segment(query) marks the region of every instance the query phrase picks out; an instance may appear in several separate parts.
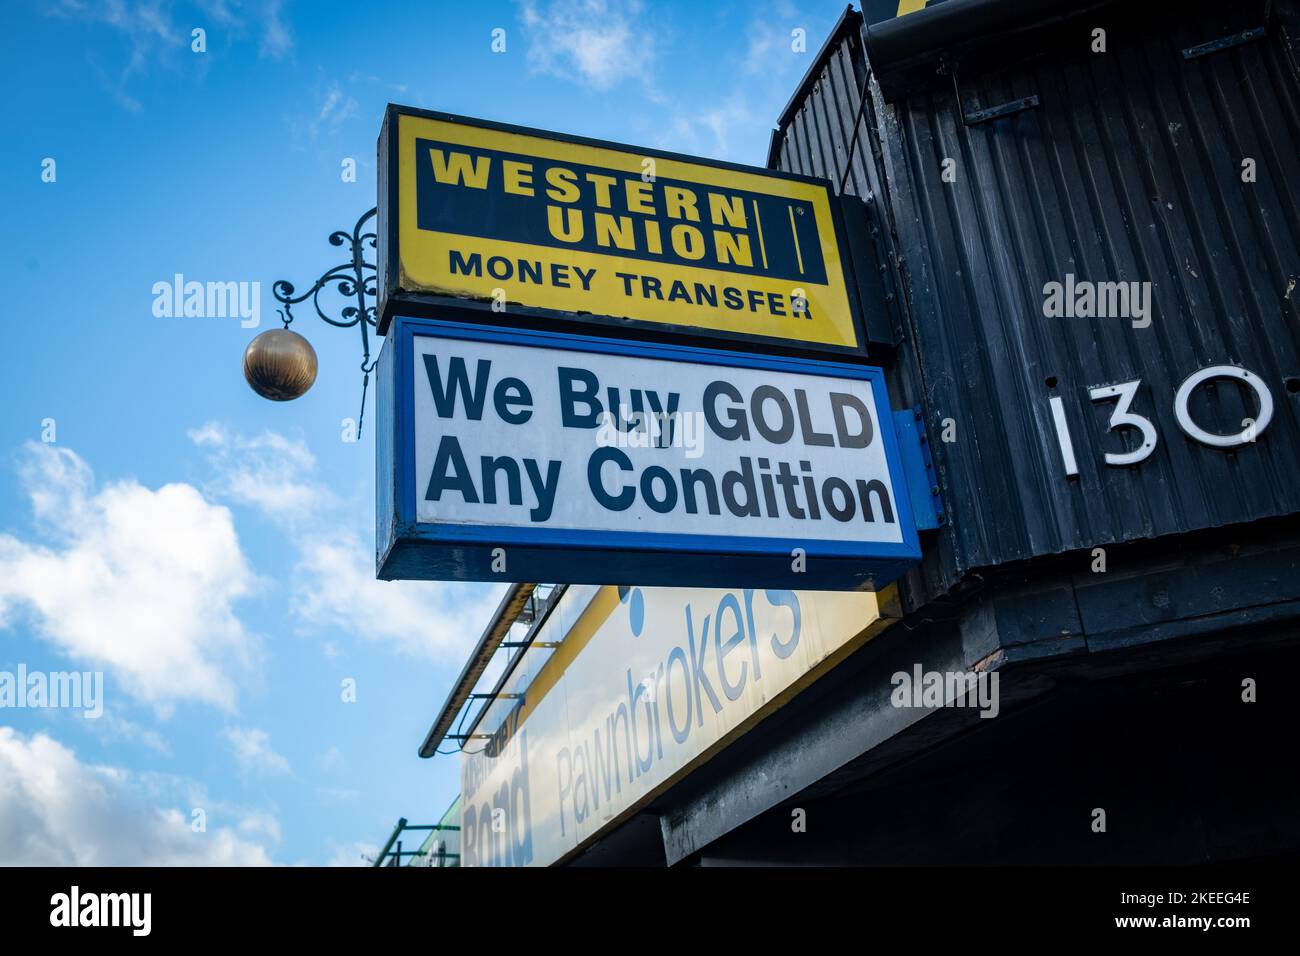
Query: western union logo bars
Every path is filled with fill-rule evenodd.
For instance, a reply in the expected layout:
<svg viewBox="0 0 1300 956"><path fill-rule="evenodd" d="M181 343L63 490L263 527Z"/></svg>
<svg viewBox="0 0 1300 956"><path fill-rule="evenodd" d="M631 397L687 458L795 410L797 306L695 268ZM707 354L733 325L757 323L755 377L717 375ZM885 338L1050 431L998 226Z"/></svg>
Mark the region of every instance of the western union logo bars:
<svg viewBox="0 0 1300 956"><path fill-rule="evenodd" d="M470 321L572 331L598 324L605 331L626 328L641 338L689 337L698 341L857 355L864 353L858 304L845 275L850 265L841 259L839 208L824 181L434 113L389 106L380 142L381 332L395 313L450 319L449 306Z"/></svg>

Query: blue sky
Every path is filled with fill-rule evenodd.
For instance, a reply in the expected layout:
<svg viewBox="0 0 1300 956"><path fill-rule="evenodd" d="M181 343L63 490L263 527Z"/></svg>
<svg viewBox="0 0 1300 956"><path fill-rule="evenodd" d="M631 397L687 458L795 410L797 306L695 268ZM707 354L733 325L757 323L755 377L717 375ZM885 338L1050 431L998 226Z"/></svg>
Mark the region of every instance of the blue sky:
<svg viewBox="0 0 1300 956"><path fill-rule="evenodd" d="M243 382L239 363L248 340L276 323L270 283L287 277L302 289L339 258L325 238L375 204L375 140L387 101L761 165L774 121L843 7L836 3L627 3L614 0L381 4L50 0L11 10L1 43L8 96L0 99L5 148L0 154L11 275L0 421L0 672L103 671L103 716L91 720L68 708L0 708L0 863L360 863L403 814L415 823L435 820L458 791L455 759L419 760L415 751L499 594L495 586L373 580L373 434L345 443L343 421L358 414L360 338L299 311L295 328L312 340L321 361L317 385L295 403L261 401ZM179 273L188 280L260 283L260 328L245 328L238 317L156 317L153 287ZM192 51L192 29L206 30L206 53ZM505 30L506 52L491 52L494 29ZM356 183L340 176L347 158L356 159ZM806 31L806 52L791 49L795 29ZM356 702L343 701L343 681L355 681Z"/></svg>

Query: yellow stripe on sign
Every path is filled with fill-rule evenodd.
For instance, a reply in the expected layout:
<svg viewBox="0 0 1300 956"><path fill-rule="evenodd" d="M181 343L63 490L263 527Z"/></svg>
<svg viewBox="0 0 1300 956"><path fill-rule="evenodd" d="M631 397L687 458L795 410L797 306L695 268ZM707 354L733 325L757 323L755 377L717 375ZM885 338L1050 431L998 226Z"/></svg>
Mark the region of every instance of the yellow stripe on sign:
<svg viewBox="0 0 1300 956"><path fill-rule="evenodd" d="M768 269L768 261L766 255L761 222L757 200L752 200L754 210L754 214L757 236L759 244L761 257L764 269Z"/></svg>
<svg viewBox="0 0 1300 956"><path fill-rule="evenodd" d="M560 644L525 691L524 702L517 716L515 727L521 727L529 715L558 681L567 668L605 623L620 603L617 586L603 586L591 600L577 620L563 637Z"/></svg>
<svg viewBox="0 0 1300 956"><path fill-rule="evenodd" d="M798 268L801 274L805 272L794 216L794 206L789 206L788 210Z"/></svg>
<svg viewBox="0 0 1300 956"><path fill-rule="evenodd" d="M897 16L901 16L924 9L928 0L899 0Z"/></svg>

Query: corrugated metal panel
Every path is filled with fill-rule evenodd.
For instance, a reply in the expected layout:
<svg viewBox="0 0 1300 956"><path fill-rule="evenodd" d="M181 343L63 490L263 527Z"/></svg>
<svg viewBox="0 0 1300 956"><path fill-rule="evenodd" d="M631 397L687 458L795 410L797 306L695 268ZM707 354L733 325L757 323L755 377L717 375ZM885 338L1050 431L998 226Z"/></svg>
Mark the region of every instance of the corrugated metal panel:
<svg viewBox="0 0 1300 956"><path fill-rule="evenodd" d="M1300 512L1300 394L1300 324L1297 320L1300 266L1300 95L1294 51L1300 48L1296 2L1283 0L1265 38L1187 61L1181 50L1262 23L1262 4L1185 4L1179 17L1135 21L1131 5L1119 5L1059 35L1019 66L959 79L967 110L1037 94L1042 106L979 125L964 126L952 85L931 85L886 103L873 88L851 165L848 150L866 68L860 23L849 23L815 68L817 79L774 136L771 164L838 182L850 166L845 191L873 199L874 216L900 265L907 339L892 372L896 406L920 392L934 439L951 418L957 441L934 446L951 522L928 561L931 585L949 586L968 570L1068 551ZM1214 364L1239 364L1257 373L1272 392L1276 415L1257 443L1232 452L1208 448L1183 436L1171 411L1175 390L1192 371ZM1045 318L1043 287L1068 275L1093 281L1151 281L1154 323L1140 330L1124 319ZM1142 378L1133 410L1155 421L1160 442L1152 457L1133 467L1106 466L1102 455L1131 448L1134 431L1105 432L1115 402L1091 402L1088 387ZM1192 406L1204 428L1234 432L1254 408L1236 386L1225 383L1199 391ZM1081 474L1068 480L1063 473L1048 401L1062 397ZM1090 52L1091 29L1106 27L1108 53ZM1242 182L1242 161L1255 160L1257 181ZM944 159L955 159L956 182L943 181Z"/></svg>
<svg viewBox="0 0 1300 956"><path fill-rule="evenodd" d="M865 72L858 16L846 16L837 29L838 37L825 49L806 98L789 111L788 120L773 142L774 154L769 157L769 164L781 169L830 179L838 185L844 178L846 165L852 167L843 192L865 198L871 194L865 151L875 139L861 130L850 163L848 147L853 138L853 124L858 113Z"/></svg>

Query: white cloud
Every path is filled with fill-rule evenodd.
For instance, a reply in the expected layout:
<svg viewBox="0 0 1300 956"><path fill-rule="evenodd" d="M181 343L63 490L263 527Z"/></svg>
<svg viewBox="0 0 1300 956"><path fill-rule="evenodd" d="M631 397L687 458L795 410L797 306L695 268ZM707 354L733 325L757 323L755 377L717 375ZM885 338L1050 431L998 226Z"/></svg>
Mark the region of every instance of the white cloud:
<svg viewBox="0 0 1300 956"><path fill-rule="evenodd" d="M232 727L224 730L223 735L229 744L242 772L248 774L271 775L282 775L291 773L288 760L272 748L269 735L266 731L256 728L245 729Z"/></svg>
<svg viewBox="0 0 1300 956"><path fill-rule="evenodd" d="M42 7L46 15L107 26L126 36L130 46L130 53L126 63L116 71L107 70L91 59L91 64L101 84L121 107L131 112L139 112L142 108L139 101L127 93L126 86L132 78L147 71L151 62L179 49L188 49L188 39L171 23L169 2L162 0L50 0Z"/></svg>
<svg viewBox="0 0 1300 956"><path fill-rule="evenodd" d="M664 110L668 120L650 133L650 143L656 147L749 164L762 163L769 141L772 125L792 89L812 63L820 38L816 29L807 25L818 18L805 15L792 3L758 4L746 27L743 43L718 43L717 70L729 74L743 74L745 80L717 98L687 99L674 94L672 107ZM801 53L793 48L793 30L804 29L805 48Z"/></svg>
<svg viewBox="0 0 1300 956"><path fill-rule="evenodd" d="M747 31L747 47L744 62L745 73L758 74L780 65L773 63L775 53L783 52L791 53L787 35L767 17L752 20Z"/></svg>
<svg viewBox="0 0 1300 956"><path fill-rule="evenodd" d="M380 849L378 845L365 842L355 842L348 845L335 847L334 853L326 865L332 867L366 867L371 866Z"/></svg>
<svg viewBox="0 0 1300 956"><path fill-rule="evenodd" d="M250 839L255 840L260 837L271 844L279 844L282 838L282 833L279 821L274 815L266 812L246 812L238 821L236 828L239 833Z"/></svg>
<svg viewBox="0 0 1300 956"><path fill-rule="evenodd" d="M345 764L345 759L343 754L338 747L331 745L326 751L317 758L317 762L323 770L330 771L341 769Z"/></svg>
<svg viewBox="0 0 1300 956"><path fill-rule="evenodd" d="M228 508L209 503L194 486L177 483L151 489L129 479L96 487L90 467L72 451L28 442L21 480L50 542L34 543L0 533L0 627L13 626L15 611L28 611L36 634L56 645L77 663L109 670L106 693L113 694L118 687L165 712L177 701L197 700L232 709L237 695L231 672L247 670L258 646L233 611L233 603L253 590L256 580L241 549Z"/></svg>
<svg viewBox="0 0 1300 956"><path fill-rule="evenodd" d="M46 0L42 8L46 15L109 28L125 36L131 48L127 62L119 69L105 69L92 60L91 64L105 90L126 110L137 113L143 109L141 102L127 92L127 85L134 77L146 74L155 63L168 63L174 68L182 57L191 55L191 28L202 27L208 31L208 49L213 50L217 32L243 38L249 31L249 24L241 14L245 6L238 0L197 0L197 11L186 9L178 23L173 23L173 11L179 6L172 0ZM293 37L283 17L283 0L255 0L249 6L248 16L253 22L259 48L259 56L279 59L293 51ZM200 59L193 63L200 71L206 67L207 59Z"/></svg>
<svg viewBox="0 0 1300 956"><path fill-rule="evenodd" d="M788 6L783 10L772 11L755 17L746 29L746 50L742 63L744 71L749 74L792 79L799 77L811 66L820 38L809 34L807 18L799 16L793 8ZM797 51L794 46L796 29L803 29L803 50Z"/></svg>
<svg viewBox="0 0 1300 956"><path fill-rule="evenodd" d="M316 792L323 799L329 802L340 803L352 802L357 799L360 795L359 791L353 789L339 788L317 788Z"/></svg>
<svg viewBox="0 0 1300 956"><path fill-rule="evenodd" d="M141 745L158 753L171 756L170 746L160 733L142 726L107 709L100 718L92 721L86 721L85 725L104 742L124 742Z"/></svg>
<svg viewBox="0 0 1300 956"><path fill-rule="evenodd" d="M283 19L283 0L253 0L249 14L256 23L259 47L259 56L279 59L291 52L293 48L293 39L290 31ZM242 11L245 5L239 0L197 0L197 5L209 22L195 24L207 27L215 26L228 33L243 37L248 31L248 25L237 11Z"/></svg>
<svg viewBox="0 0 1300 956"><path fill-rule="evenodd" d="M676 113L668 140L655 145L684 152L741 162L752 161L752 156L734 154L737 136L746 137L762 127L743 94L734 92L724 103L691 109Z"/></svg>
<svg viewBox="0 0 1300 956"><path fill-rule="evenodd" d="M293 37L283 18L283 0L254 0L250 5L250 16L256 22L259 46L259 56L279 59L293 50ZM246 5L240 0L197 0L199 7L215 26L238 36L243 36L247 31L247 24L237 11L242 11Z"/></svg>
<svg viewBox="0 0 1300 956"><path fill-rule="evenodd" d="M457 661L472 646L505 590L501 585L400 581L386 582L375 579L372 552L353 532L315 533L300 540L301 557L294 571L294 608L307 623L342 628L367 641L387 643L408 656Z"/></svg>
<svg viewBox="0 0 1300 956"><path fill-rule="evenodd" d="M458 660L477 637L503 593L503 585L406 581L384 582L375 578L373 544L364 542L341 515L346 509L315 477L316 461L304 443L291 441L271 431L249 440L217 422L189 432L193 442L207 451L216 476L212 491L257 509L286 529L299 554L292 572L292 607L306 625L344 629L365 641L386 643L405 655L436 660ZM325 647L326 656L338 657L338 646Z"/></svg>
<svg viewBox="0 0 1300 956"><path fill-rule="evenodd" d="M358 113L359 106L354 97L343 93L336 81L327 92L321 108L308 127L313 140L322 128L336 129L345 121Z"/></svg>
<svg viewBox="0 0 1300 956"><path fill-rule="evenodd" d="M535 0L521 0L520 16L529 39L528 60L533 69L605 91L629 78L648 81L654 57L654 39L648 22L642 19L643 5L637 0L555 0L541 5Z"/></svg>
<svg viewBox="0 0 1300 956"><path fill-rule="evenodd" d="M249 815L232 827L209 827L205 833L192 831L191 808L159 807L146 801L131 774L124 769L83 764L70 749L43 733L25 737L12 728L0 726L0 862L22 866L100 866L269 865L271 861L265 846L249 837L271 833L278 840L278 824L264 814Z"/></svg>
<svg viewBox="0 0 1300 956"><path fill-rule="evenodd" d="M293 47L293 39L290 31L282 16L283 12L283 0L263 0L257 6L260 11L262 30L259 48L260 55L278 59L290 52Z"/></svg>
<svg viewBox="0 0 1300 956"><path fill-rule="evenodd" d="M296 147L301 148L314 143L324 134L332 135L337 134L345 122L357 116L360 108L357 100L335 79L322 89L318 87L317 94L320 105L314 109L299 111L285 117L291 139Z"/></svg>
<svg viewBox="0 0 1300 956"><path fill-rule="evenodd" d="M280 522L296 523L337 504L335 496L323 485L303 478L316 470L316 460L302 440L294 441L269 430L253 438L246 438L215 421L188 432L191 441L208 452L209 461L217 476L212 492L241 504L251 505Z"/></svg>

